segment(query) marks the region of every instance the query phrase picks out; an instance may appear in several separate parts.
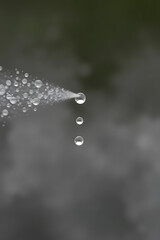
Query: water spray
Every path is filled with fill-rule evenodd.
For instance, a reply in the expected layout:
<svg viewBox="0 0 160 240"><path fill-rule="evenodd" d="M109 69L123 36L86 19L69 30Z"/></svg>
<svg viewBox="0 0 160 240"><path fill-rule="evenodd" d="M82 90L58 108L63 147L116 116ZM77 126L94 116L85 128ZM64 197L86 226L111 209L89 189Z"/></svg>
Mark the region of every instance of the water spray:
<svg viewBox="0 0 160 240"><path fill-rule="evenodd" d="M57 86L54 86L37 78L34 78L27 73L20 71L17 68L12 74L8 71L4 72L2 66L0 66L0 116L3 123L2 126L5 126L6 119L12 119L10 118L19 112L27 113L30 110L37 111L38 106L44 106L47 104L53 105L54 103L63 101L75 98L75 101L79 104L83 104L86 100L86 96L82 93L74 93L68 90L66 90ZM74 141L77 146L82 145L84 141L81 136L77 136ZM80 125L83 123L83 119L79 116L76 121L77 124Z"/></svg>

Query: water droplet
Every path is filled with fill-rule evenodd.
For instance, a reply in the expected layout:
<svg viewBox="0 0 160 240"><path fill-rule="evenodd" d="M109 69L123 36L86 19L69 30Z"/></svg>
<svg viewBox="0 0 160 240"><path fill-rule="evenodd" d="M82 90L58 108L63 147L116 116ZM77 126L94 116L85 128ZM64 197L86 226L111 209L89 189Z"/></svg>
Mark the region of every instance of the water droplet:
<svg viewBox="0 0 160 240"><path fill-rule="evenodd" d="M7 103L7 108L10 108L11 106L11 104L9 103Z"/></svg>
<svg viewBox="0 0 160 240"><path fill-rule="evenodd" d="M16 80L14 83L15 88L16 87L18 87L18 82Z"/></svg>
<svg viewBox="0 0 160 240"><path fill-rule="evenodd" d="M11 104L16 104L17 103L17 99L14 97L10 97L9 99Z"/></svg>
<svg viewBox="0 0 160 240"><path fill-rule="evenodd" d="M83 104L86 100L86 96L82 93L78 93L79 97L76 97L75 100L78 104Z"/></svg>
<svg viewBox="0 0 160 240"><path fill-rule="evenodd" d="M26 111L27 113L27 111L26 107L23 107L22 111L25 113Z"/></svg>
<svg viewBox="0 0 160 240"><path fill-rule="evenodd" d="M79 136L77 136L74 141L77 146L81 146L84 142L84 141L83 137Z"/></svg>
<svg viewBox="0 0 160 240"><path fill-rule="evenodd" d="M36 98L32 99L33 106L34 104L35 106L39 105L40 101L40 99L39 98Z"/></svg>
<svg viewBox="0 0 160 240"><path fill-rule="evenodd" d="M23 96L25 98L29 97L28 96L28 93L24 93Z"/></svg>
<svg viewBox="0 0 160 240"><path fill-rule="evenodd" d="M5 108L2 112L3 117L4 116L7 116L8 114L8 110L6 109Z"/></svg>
<svg viewBox="0 0 160 240"><path fill-rule="evenodd" d="M38 96L39 99L43 98L43 94L41 93L39 93Z"/></svg>
<svg viewBox="0 0 160 240"><path fill-rule="evenodd" d="M35 87L37 88L41 88L42 84L42 81L40 80L36 80L35 83Z"/></svg>
<svg viewBox="0 0 160 240"><path fill-rule="evenodd" d="M34 111L37 111L37 108L34 108Z"/></svg>
<svg viewBox="0 0 160 240"><path fill-rule="evenodd" d="M27 77L30 75L27 73L25 73L24 76Z"/></svg>
<svg viewBox="0 0 160 240"><path fill-rule="evenodd" d="M11 86L11 81L10 80L6 80L6 84L7 86Z"/></svg>
<svg viewBox="0 0 160 240"><path fill-rule="evenodd" d="M32 95L34 92L32 89L28 91L30 92L29 93Z"/></svg>
<svg viewBox="0 0 160 240"><path fill-rule="evenodd" d="M27 79L25 77L22 81L23 84L27 84Z"/></svg>
<svg viewBox="0 0 160 240"><path fill-rule="evenodd" d="M0 65L0 71L4 70L3 69L2 65L1 67Z"/></svg>
<svg viewBox="0 0 160 240"><path fill-rule="evenodd" d="M0 95L4 95L6 90L5 91L5 86L2 84L0 84Z"/></svg>
<svg viewBox="0 0 160 240"><path fill-rule="evenodd" d="M82 117L78 117L76 120L76 122L78 125L82 125L84 121Z"/></svg>

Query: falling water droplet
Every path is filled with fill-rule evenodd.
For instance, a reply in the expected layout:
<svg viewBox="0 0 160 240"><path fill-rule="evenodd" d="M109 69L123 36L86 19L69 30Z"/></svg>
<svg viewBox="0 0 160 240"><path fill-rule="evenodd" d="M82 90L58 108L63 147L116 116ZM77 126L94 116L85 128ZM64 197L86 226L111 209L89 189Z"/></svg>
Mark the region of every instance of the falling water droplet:
<svg viewBox="0 0 160 240"><path fill-rule="evenodd" d="M84 142L84 141L83 137L79 136L77 136L74 141L77 146L81 146Z"/></svg>
<svg viewBox="0 0 160 240"><path fill-rule="evenodd" d="M78 125L82 125L84 121L82 117L78 117L76 120L76 122Z"/></svg>
<svg viewBox="0 0 160 240"><path fill-rule="evenodd" d="M86 100L86 96L82 93L78 93L79 96L75 98L75 101L79 104L83 104Z"/></svg>

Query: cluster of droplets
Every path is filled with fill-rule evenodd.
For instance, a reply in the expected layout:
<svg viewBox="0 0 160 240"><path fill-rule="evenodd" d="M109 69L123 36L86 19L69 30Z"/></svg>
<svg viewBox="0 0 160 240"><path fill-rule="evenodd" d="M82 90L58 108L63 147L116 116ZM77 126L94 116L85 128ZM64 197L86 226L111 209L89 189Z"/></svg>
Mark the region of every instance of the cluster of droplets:
<svg viewBox="0 0 160 240"><path fill-rule="evenodd" d="M20 111L26 113L30 109L37 111L38 105L42 105L51 104L68 99L77 97L78 95L62 88L56 87L46 82L44 84L41 79L34 78L27 73L20 72L19 70L15 69L15 71L12 75L10 72L3 72L3 69L0 65L0 115L2 119L10 118L15 112Z"/></svg>
<svg viewBox="0 0 160 240"><path fill-rule="evenodd" d="M82 93L78 93L79 96L75 98L75 101L79 104L83 104L86 100L86 96ZM84 141L83 137L81 136L77 136L74 140L75 144L78 146L79 146L83 145ZM82 117L77 117L76 122L78 125L82 125L84 121Z"/></svg>

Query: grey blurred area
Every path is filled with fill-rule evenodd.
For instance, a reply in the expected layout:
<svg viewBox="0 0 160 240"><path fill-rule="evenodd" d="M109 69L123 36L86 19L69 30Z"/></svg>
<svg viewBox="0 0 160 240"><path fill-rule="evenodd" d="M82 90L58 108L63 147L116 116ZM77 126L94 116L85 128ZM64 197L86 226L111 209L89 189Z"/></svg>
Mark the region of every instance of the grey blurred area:
<svg viewBox="0 0 160 240"><path fill-rule="evenodd" d="M49 1L10 1L1 1L0 8L0 64L6 69L12 69L16 67L53 84L61 86L74 92L84 92L87 97L86 103L80 106L73 100L65 102L33 112L28 115L22 114L7 122L6 128L0 126L0 240L91 240L160 240L160 105L160 60L159 35L160 19L159 13L160 2L139 0L131 1L123 0L93 1L89 0ZM81 134L85 140L84 145L80 147L75 146L74 137ZM83 126L76 126L75 119L81 115L84 119Z"/></svg>

